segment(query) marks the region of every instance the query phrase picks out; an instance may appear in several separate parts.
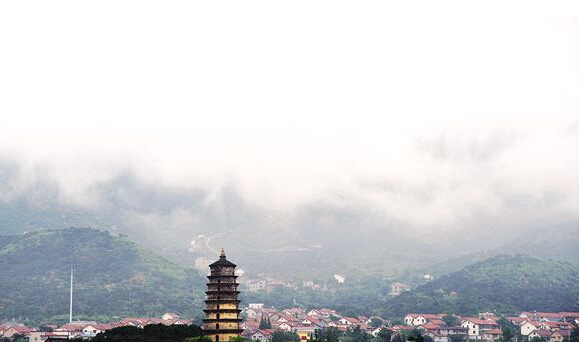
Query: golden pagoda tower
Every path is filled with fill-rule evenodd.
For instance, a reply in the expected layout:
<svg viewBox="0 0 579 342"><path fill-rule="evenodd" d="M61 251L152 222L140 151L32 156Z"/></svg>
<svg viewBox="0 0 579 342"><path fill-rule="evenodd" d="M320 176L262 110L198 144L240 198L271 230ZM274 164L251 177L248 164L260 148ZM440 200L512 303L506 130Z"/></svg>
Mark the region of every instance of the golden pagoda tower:
<svg viewBox="0 0 579 342"><path fill-rule="evenodd" d="M227 341L231 338L240 336L243 330L239 327L242 320L239 317L240 312L239 305L240 301L238 298L239 292L237 288L239 284L236 281L235 269L236 265L226 259L225 252L222 248L219 260L209 265L210 269L209 281L207 285L206 309L204 310L206 317L203 321L203 329L206 335L214 341L219 342Z"/></svg>

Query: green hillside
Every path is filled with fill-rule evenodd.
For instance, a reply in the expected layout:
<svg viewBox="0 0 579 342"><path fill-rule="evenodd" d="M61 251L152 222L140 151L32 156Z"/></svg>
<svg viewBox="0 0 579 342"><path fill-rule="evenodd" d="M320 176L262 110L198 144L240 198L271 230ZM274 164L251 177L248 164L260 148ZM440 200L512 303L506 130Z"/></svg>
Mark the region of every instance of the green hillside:
<svg viewBox="0 0 579 342"><path fill-rule="evenodd" d="M68 318L70 267L74 266L75 286L74 313L77 318L95 318L106 319L124 316L146 315L157 316L167 311L176 311L185 316L200 316L203 296L204 282L199 274L191 270L186 270L142 248L125 237L112 236L107 232L85 228L72 228L64 230L47 230L28 233L21 236L0 237L0 320L13 318L28 319L36 321Z"/></svg>
<svg viewBox="0 0 579 342"><path fill-rule="evenodd" d="M520 255L512 256L500 255L495 257L470 265L457 272L451 273L392 299L386 303L383 313L390 317L399 317L409 312L451 312L463 314L472 314L483 311L493 311L505 313L523 310L560 311L579 311L579 269L569 263L546 260Z"/></svg>

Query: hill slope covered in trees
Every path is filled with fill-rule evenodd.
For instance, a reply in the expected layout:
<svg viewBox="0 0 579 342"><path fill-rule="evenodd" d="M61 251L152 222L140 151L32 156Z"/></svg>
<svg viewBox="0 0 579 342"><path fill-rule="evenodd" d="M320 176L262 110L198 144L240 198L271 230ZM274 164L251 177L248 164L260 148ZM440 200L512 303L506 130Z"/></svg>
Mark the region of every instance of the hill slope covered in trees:
<svg viewBox="0 0 579 342"><path fill-rule="evenodd" d="M388 301L383 311L387 316L401 316L409 312L450 312L464 314L472 314L482 311L493 311L505 313L523 310L562 311L579 311L579 269L569 263L547 260L521 255L510 256L500 255L465 267L461 270L447 275L418 287Z"/></svg>
<svg viewBox="0 0 579 342"><path fill-rule="evenodd" d="M63 230L44 230L17 236L0 236L0 320L13 318L28 319L36 321L68 318L70 268L74 267L75 281L73 310L76 318L93 318L108 319L128 315L149 315L156 316L170 310L179 312L186 316L197 316L201 314L204 285L202 278L196 271L184 269L144 249L122 236L114 236L100 230L81 228L71 228Z"/></svg>

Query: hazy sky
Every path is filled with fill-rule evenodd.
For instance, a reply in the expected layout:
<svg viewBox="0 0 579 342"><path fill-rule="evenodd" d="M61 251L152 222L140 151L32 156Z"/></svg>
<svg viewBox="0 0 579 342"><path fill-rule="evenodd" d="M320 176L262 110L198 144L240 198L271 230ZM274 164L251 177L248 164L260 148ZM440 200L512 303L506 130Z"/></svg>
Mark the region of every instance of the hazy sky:
<svg viewBox="0 0 579 342"><path fill-rule="evenodd" d="M268 207L285 208L317 200L346 200L389 212L394 217L420 224L457 223L468 213L504 216L524 213L537 218L579 219L579 19L555 18L474 15L444 16L444 9L429 8L418 12L375 4L272 4L268 2L203 4L183 2L74 2L27 4L21 2L3 3L0 12L0 158L17 161L23 170L11 191L26 189L40 173L55 180L72 201L85 202L91 185L129 169L144 181L171 187L201 187L217 192L224 185L234 185L246 200Z"/></svg>

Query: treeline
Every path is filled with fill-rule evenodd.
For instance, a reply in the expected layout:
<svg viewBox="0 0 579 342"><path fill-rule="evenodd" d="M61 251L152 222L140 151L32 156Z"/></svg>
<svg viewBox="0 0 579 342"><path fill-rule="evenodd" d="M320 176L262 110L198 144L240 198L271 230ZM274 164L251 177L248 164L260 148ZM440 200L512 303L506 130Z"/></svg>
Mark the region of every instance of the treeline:
<svg viewBox="0 0 579 342"><path fill-rule="evenodd" d="M519 255L511 256L501 255L468 266L458 271L426 283L413 290L392 298L388 295L391 283L379 278L365 278L356 283L347 283L330 291L308 289L298 290L279 287L271 292L243 292L245 302L262 302L280 309L297 306L307 309L325 307L333 308L348 316L365 315L377 315L397 321L410 312L439 312L472 315L486 311L508 314L530 310L553 311L579 311L579 269L571 264Z"/></svg>
<svg viewBox="0 0 579 342"><path fill-rule="evenodd" d="M203 336L203 331L199 326L193 325L170 325L168 326L161 324L155 325L148 325L142 328L131 326L118 327L98 334L97 336L91 339L91 342L183 342L188 338Z"/></svg>
<svg viewBox="0 0 579 342"><path fill-rule="evenodd" d="M48 230L2 239L0 252L0 320L16 317L33 325L49 322L61 323L68 319L70 267L75 269L75 287L74 310L75 318L102 321L115 321L124 316L159 316L168 311L177 311L188 317L201 316L204 285L203 279L196 271L184 269L144 249L123 236L113 236L106 232L93 229L72 228L63 230Z"/></svg>

